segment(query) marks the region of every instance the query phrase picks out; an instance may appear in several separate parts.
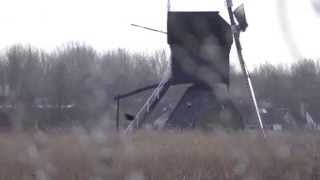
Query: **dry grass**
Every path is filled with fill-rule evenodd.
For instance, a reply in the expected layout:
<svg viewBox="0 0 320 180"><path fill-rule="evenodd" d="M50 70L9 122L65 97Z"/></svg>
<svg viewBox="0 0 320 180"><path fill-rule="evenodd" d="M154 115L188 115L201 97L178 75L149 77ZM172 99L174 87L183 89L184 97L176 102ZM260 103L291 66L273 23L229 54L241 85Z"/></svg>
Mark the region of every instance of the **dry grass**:
<svg viewBox="0 0 320 180"><path fill-rule="evenodd" d="M289 132L269 134L266 140L255 133L241 132L228 134L224 133L206 134L195 132L174 133L140 132L127 136L116 137L100 132L87 133L81 130L77 130L70 133L52 133L48 134L40 133L12 133L0 134L0 180L8 180L35 179L44 180L48 179L59 180L102 180L106 179L125 180L210 180L214 179L221 180L296 180L320 180L320 132Z"/></svg>

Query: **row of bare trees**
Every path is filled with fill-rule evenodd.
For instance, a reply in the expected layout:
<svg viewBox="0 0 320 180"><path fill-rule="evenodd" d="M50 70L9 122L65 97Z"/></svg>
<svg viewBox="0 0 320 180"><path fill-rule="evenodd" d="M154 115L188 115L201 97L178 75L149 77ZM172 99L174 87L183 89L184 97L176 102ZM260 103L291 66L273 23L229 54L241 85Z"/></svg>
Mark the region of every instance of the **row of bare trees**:
<svg viewBox="0 0 320 180"><path fill-rule="evenodd" d="M93 121L101 120L107 118L114 107L113 97L121 92L125 92L144 85L153 83L158 81L162 73L168 67L167 57L164 51L160 51L156 52L151 55L145 54L134 54L122 49L111 51L104 53L97 53L93 48L77 43L71 43L50 53L27 46L14 46L8 49L2 54L0 62L0 85L2 112L6 106L6 111L10 112L10 120L18 123L17 127L34 127L53 126L82 125L91 126L95 124Z"/></svg>
<svg viewBox="0 0 320 180"><path fill-rule="evenodd" d="M300 111L300 107L302 103L307 105L307 109L315 118L320 123L320 65L317 60L308 59L304 59L288 65L279 65L277 66L269 64L264 64L257 68L256 69L253 74L255 87L257 88L258 98L271 101L275 106L287 108L296 114Z"/></svg>
<svg viewBox="0 0 320 180"><path fill-rule="evenodd" d="M151 54L133 53L121 49L99 53L89 46L77 43L71 43L50 53L28 46L17 45L5 50L0 57L0 91L2 110L9 114L8 118L18 127L48 127L78 125L93 126L99 121L105 119L113 120L114 104L113 96L159 81L162 75L169 66L168 55L163 51L158 51ZM271 101L278 107L285 107L298 112L301 101L307 104L310 111L317 113L320 106L320 67L317 61L305 59L289 65L278 65L264 64L256 68L252 75L258 98ZM233 86L234 92L245 92L241 73L233 72ZM135 100L144 99L147 94L134 97L124 105L125 110L136 109L137 104ZM247 96L242 93L237 93L238 98L246 100ZM3 106L7 104L7 110L4 110ZM320 118L320 114L315 115Z"/></svg>

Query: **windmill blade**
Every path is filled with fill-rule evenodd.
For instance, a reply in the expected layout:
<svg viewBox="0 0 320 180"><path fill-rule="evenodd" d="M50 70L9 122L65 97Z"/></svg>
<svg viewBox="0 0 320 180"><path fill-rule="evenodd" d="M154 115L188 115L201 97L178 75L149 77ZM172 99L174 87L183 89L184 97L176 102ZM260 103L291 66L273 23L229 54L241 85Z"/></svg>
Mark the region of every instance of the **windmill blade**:
<svg viewBox="0 0 320 180"><path fill-rule="evenodd" d="M252 102L254 106L255 111L258 119L263 136L265 137L264 125L262 119L259 109L253 85L251 80L250 75L243 57L241 44L240 41L240 36L239 38L240 33L238 30L238 28L231 28L233 29L233 34L237 51L238 57L243 73L247 80L247 83L248 87ZM232 27L237 27L232 9L233 3L232 5L232 0L226 0L228 12L231 24Z"/></svg>
<svg viewBox="0 0 320 180"><path fill-rule="evenodd" d="M239 24L239 26L240 30L244 32L247 29L248 25L245 12L244 5L245 4L241 4L241 5L237 7L234 11L234 14L236 19Z"/></svg>

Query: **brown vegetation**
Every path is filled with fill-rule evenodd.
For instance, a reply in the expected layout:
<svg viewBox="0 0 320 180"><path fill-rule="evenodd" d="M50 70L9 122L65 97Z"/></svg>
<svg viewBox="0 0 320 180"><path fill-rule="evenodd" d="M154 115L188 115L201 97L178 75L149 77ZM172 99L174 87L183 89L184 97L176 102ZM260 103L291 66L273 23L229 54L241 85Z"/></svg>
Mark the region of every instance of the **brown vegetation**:
<svg viewBox="0 0 320 180"><path fill-rule="evenodd" d="M125 136L113 136L97 131L90 133L78 129L70 133L55 133L45 134L40 132L31 134L12 133L0 135L0 179L34 179L85 180L92 179L101 180L105 179L126 180L203 180L222 179L236 180L244 179L267 180L290 180L294 179L313 180L320 179L320 132L270 132L265 140L256 132L239 132L230 134L221 132L205 134L198 132L186 132L182 133L168 132L164 133L158 132L140 132Z"/></svg>

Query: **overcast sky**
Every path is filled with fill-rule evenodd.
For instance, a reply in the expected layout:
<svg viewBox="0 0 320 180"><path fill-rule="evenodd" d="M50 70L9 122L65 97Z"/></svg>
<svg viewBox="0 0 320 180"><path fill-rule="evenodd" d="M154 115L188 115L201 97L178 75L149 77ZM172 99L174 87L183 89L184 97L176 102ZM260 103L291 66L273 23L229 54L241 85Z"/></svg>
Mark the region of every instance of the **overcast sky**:
<svg viewBox="0 0 320 180"><path fill-rule="evenodd" d="M18 43L27 44L50 51L70 41L77 41L86 43L101 51L118 48L126 48L132 51L151 51L164 48L168 49L165 35L134 28L129 25L134 23L166 31L166 20L167 0L51 0L0 0L0 50ZM265 62L278 63L291 62L299 56L314 58L320 58L320 17L316 10L319 5L319 0L250 0L238 1L234 0L236 5L244 1L245 5L249 27L242 35L242 40L245 58L249 67ZM171 5L173 11L193 11L197 10L204 11L220 11L221 15L228 21L224 4L224 0L172 0ZM232 61L237 62L235 52L232 50Z"/></svg>

